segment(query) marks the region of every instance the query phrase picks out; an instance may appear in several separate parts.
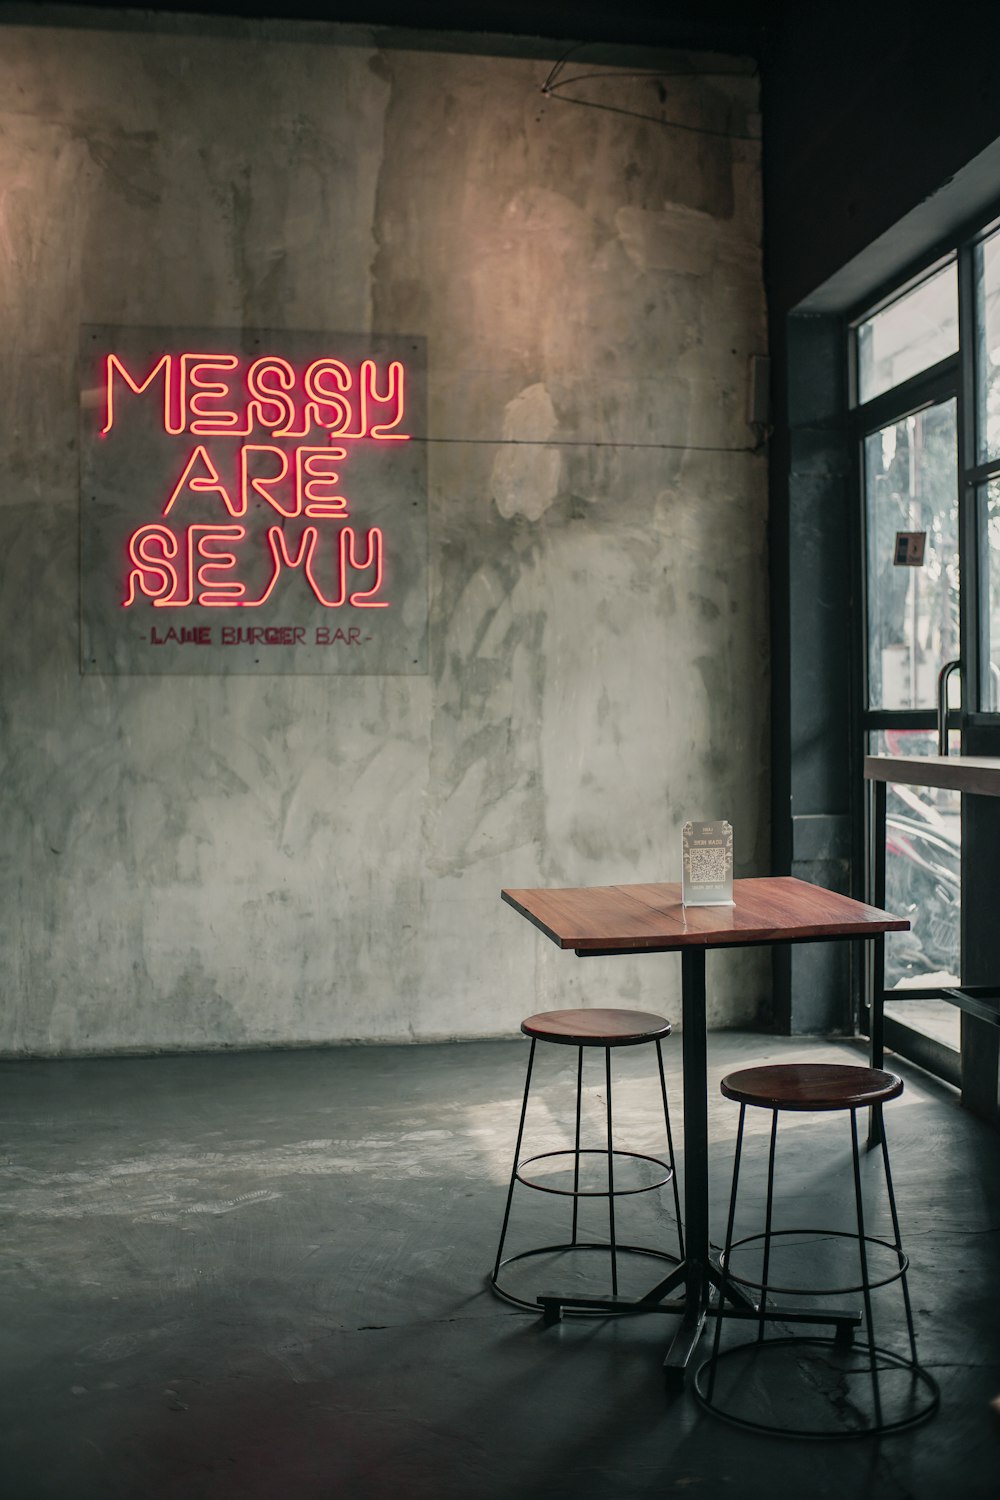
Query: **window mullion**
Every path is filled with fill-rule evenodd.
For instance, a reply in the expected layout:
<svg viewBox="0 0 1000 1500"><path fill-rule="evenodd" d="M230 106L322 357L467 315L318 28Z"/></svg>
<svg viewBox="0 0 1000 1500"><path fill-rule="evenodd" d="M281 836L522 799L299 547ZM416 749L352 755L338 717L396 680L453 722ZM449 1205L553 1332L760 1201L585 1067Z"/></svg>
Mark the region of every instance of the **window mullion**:
<svg viewBox="0 0 1000 1500"><path fill-rule="evenodd" d="M978 438L976 250L970 242L961 246L958 258L959 360L957 398L957 464L959 519L960 653L964 666L962 689L962 711L977 713L983 706L982 663L988 658L989 648L985 616L980 606L985 518L977 484L971 477L978 458Z"/></svg>

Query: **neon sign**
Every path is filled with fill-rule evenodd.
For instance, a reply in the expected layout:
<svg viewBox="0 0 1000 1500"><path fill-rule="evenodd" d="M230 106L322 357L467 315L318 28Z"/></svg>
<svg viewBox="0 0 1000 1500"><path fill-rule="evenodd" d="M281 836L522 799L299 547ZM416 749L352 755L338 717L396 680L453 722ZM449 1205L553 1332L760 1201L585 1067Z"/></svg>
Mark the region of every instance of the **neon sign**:
<svg viewBox="0 0 1000 1500"><path fill-rule="evenodd" d="M421 340L214 331L185 337L154 330L85 329L81 481L84 669L160 671L215 670L426 671L426 490L423 453L412 442L412 414L423 401L423 351ZM264 624L246 629L212 624L247 609ZM199 665L190 666L190 646L200 647ZM116 627L110 613L112 599L123 625Z"/></svg>

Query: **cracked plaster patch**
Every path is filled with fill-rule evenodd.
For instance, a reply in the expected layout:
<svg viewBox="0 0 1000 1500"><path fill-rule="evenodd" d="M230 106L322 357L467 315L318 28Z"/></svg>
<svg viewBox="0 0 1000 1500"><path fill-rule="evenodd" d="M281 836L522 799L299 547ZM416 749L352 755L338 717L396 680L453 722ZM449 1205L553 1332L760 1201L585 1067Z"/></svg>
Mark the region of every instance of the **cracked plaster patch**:
<svg viewBox="0 0 1000 1500"><path fill-rule="evenodd" d="M503 443L494 462L492 476L492 493L499 512L506 520L522 514L529 521L538 521L558 496L562 453L556 448L533 445L549 443L556 431L559 421L545 384L536 383L523 390L506 405L503 428Z"/></svg>

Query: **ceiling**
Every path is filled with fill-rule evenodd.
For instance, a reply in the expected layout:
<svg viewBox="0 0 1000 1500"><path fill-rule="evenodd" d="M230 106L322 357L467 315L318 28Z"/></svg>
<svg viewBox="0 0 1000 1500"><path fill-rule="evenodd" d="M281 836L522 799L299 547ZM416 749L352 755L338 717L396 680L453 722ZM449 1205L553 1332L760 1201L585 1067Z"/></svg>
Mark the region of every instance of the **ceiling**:
<svg viewBox="0 0 1000 1500"><path fill-rule="evenodd" d="M85 0L63 0L55 7L29 2L5 7L9 19L27 19L33 10L48 10L47 21L75 9L105 13L125 10L194 15L372 25L398 30L455 32L549 38L557 40L712 50L760 58L780 25L785 0L593 0L494 0L473 4L450 0L305 0L163 0L155 5L92 4Z"/></svg>

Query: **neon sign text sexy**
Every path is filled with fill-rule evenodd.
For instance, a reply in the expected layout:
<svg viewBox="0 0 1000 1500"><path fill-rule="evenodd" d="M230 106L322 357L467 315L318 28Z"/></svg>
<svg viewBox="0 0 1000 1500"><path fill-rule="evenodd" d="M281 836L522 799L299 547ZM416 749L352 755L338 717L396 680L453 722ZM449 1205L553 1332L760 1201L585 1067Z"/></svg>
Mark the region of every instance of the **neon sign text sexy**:
<svg viewBox="0 0 1000 1500"><path fill-rule="evenodd" d="M170 528L152 523L137 529L128 540L129 571L125 608L142 595L158 608L184 608L189 606L258 608L267 602L283 570L301 569L316 600L326 608L340 608L346 604L358 608L387 608L389 602L375 598L381 588L383 572L383 537L380 527L369 530L362 556L352 527L342 527L335 539L332 558L319 573L334 575L328 591L316 571L319 534L316 526L307 526L293 547L279 526L268 528L267 541L271 562L271 575L258 598L248 598L245 582L229 576L239 563L234 549L246 541L245 526L191 524L183 534L183 546ZM351 575L373 573L373 580L367 588L351 588Z"/></svg>

